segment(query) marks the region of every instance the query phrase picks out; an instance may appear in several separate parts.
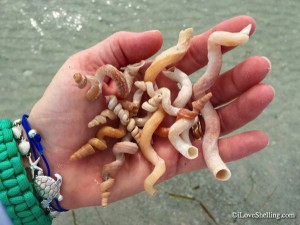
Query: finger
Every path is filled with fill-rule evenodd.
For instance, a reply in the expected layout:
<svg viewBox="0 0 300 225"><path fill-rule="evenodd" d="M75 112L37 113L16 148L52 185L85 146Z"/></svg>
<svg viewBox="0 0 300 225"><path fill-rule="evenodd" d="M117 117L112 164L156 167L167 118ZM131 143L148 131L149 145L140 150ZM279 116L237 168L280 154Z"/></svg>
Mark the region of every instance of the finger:
<svg viewBox="0 0 300 225"><path fill-rule="evenodd" d="M261 131L249 131L229 137L228 138L220 139L218 144L221 158L226 162L234 161L243 158L261 150L267 146L269 142L269 138L267 134ZM199 157L193 160L190 160L182 156L178 162L178 167L177 174L179 174L201 169L205 168L206 166L203 156L201 151L199 151ZM199 140L197 144L201 150L201 143Z"/></svg>
<svg viewBox="0 0 300 225"><path fill-rule="evenodd" d="M188 74L190 74L206 65L208 61L207 54L207 40L211 33L215 31L221 31L238 32L250 24L252 25L250 36L254 31L256 27L255 20L248 16L238 16L225 21L224 21L205 32L192 38L190 48L186 55L176 66L183 71ZM222 47L223 54L233 48L231 47Z"/></svg>
<svg viewBox="0 0 300 225"><path fill-rule="evenodd" d="M114 34L98 44L80 53L83 60L79 60L84 63L82 66L86 70L91 71L96 70L100 66L106 64L111 64L118 68L130 64L136 63L142 60L150 57L154 54L161 48L163 40L160 32L156 30L139 33L127 32L118 32Z"/></svg>
<svg viewBox="0 0 300 225"><path fill-rule="evenodd" d="M253 86L259 83L264 79L271 69L271 64L269 60L265 57L254 56L246 60L223 74L219 77L209 91L213 93L213 97L211 99L212 105L217 106L226 103L238 97L244 92Z"/></svg>
<svg viewBox="0 0 300 225"><path fill-rule="evenodd" d="M224 135L243 126L247 123L255 119L268 105L274 97L274 89L270 85L262 84L258 84L247 91L234 101L229 104L222 107L217 110L220 118L221 128L221 135Z"/></svg>

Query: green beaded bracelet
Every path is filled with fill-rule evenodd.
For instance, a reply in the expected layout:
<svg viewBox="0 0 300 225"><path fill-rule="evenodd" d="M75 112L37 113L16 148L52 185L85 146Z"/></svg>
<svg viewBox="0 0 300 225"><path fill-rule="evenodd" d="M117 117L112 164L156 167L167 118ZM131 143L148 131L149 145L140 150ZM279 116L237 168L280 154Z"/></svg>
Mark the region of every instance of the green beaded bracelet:
<svg viewBox="0 0 300 225"><path fill-rule="evenodd" d="M27 177L27 173L21 162L21 157L19 152L13 135L12 128L13 124L9 119L0 120L0 199L6 210L14 225L50 225L52 222L52 217L46 214L46 212L40 207L40 203L34 194L33 188Z"/></svg>

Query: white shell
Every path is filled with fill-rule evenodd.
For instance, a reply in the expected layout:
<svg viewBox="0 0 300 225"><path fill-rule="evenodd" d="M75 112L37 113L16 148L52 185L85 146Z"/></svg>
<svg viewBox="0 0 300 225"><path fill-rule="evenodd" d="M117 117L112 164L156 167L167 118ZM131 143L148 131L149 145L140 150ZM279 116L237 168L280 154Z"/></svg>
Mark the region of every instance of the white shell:
<svg viewBox="0 0 300 225"><path fill-rule="evenodd" d="M22 131L20 127L18 126L14 126L13 128L12 126L12 131L14 136L16 139L20 139L22 135Z"/></svg>
<svg viewBox="0 0 300 225"><path fill-rule="evenodd" d="M18 149L21 155L25 155L29 152L30 148L30 143L24 140L23 140L19 143L18 148Z"/></svg>
<svg viewBox="0 0 300 225"><path fill-rule="evenodd" d="M16 119L13 123L13 124L18 125L22 123L21 120L22 119Z"/></svg>

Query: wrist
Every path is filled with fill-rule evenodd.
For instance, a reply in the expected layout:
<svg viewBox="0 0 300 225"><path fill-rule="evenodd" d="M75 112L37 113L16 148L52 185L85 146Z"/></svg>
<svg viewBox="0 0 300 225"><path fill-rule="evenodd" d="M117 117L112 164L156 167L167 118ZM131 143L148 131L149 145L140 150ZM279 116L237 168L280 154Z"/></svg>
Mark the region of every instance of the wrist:
<svg viewBox="0 0 300 225"><path fill-rule="evenodd" d="M60 206L65 209L72 209L77 208L81 206L80 199L78 201L75 194L78 184L74 178L73 169L70 165L71 163L69 160L68 155L64 153L68 148L64 146L60 146L61 139L57 139L56 135L49 131L49 126L45 125L49 123L49 121L45 120L43 116L36 116L36 114L31 112L28 118L28 121L32 128L36 130L40 134L41 138L41 143L44 149L43 154L47 160L50 171L50 176L55 178L55 174L61 175L62 179L62 184L60 188L60 193L63 197L62 201L59 202ZM43 160L40 160L40 167L44 170L42 171L47 171L47 168ZM61 128L54 128L59 130ZM55 126L55 124L52 125ZM54 141L51 140L54 139Z"/></svg>
<svg viewBox="0 0 300 225"><path fill-rule="evenodd" d="M47 156L50 154L45 154L46 152L42 142L42 136L36 130L32 128L28 120L28 115L23 115L21 122L23 130L26 134L27 139L30 144L30 149L31 151L27 153L26 157L28 158L29 164L30 173L34 188L37 194L41 199L41 203L44 208L48 208L54 216L58 212L66 211L58 202L63 200L60 190L62 183L62 177L59 173L55 173L51 172L51 166L48 162ZM48 161L52 163L52 159Z"/></svg>

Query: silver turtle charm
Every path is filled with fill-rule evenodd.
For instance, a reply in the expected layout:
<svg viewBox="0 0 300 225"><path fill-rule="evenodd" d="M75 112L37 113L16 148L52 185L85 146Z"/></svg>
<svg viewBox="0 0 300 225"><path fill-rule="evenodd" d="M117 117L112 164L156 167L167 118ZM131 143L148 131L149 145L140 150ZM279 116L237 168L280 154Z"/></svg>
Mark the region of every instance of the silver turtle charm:
<svg viewBox="0 0 300 225"><path fill-rule="evenodd" d="M38 195L44 199L41 203L44 208L47 208L51 202L54 198L57 198L58 201L60 201L64 198L63 197L60 193L60 189L62 182L62 177L58 174L56 172L55 177L58 179L56 180L48 176L40 175L39 175L34 178L34 187L37 192Z"/></svg>

